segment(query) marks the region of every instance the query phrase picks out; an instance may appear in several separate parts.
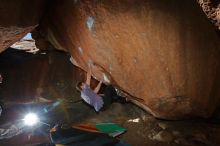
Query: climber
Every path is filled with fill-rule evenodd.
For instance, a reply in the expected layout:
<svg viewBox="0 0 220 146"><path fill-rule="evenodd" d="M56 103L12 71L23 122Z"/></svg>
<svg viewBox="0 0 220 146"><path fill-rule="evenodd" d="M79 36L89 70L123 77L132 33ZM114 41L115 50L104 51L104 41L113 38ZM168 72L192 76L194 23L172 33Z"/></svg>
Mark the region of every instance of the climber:
<svg viewBox="0 0 220 146"><path fill-rule="evenodd" d="M107 85L104 90L103 94L98 94L98 93L100 90L103 80L100 81L94 90L93 91L90 87L91 78L92 74L91 67L89 67L89 69L87 73L86 82L79 82L76 87L81 93L81 96L84 101L90 105L94 107L97 112L101 110L101 109L103 110L107 108L113 101L117 101L121 103L126 103L127 101L127 99L123 97L117 95L117 93L115 89L112 85Z"/></svg>

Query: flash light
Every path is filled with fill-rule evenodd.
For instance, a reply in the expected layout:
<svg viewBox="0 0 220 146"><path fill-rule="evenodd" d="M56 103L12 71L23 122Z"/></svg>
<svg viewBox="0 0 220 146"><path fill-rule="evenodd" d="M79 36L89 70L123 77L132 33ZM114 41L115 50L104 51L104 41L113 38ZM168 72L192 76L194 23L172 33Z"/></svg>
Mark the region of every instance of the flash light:
<svg viewBox="0 0 220 146"><path fill-rule="evenodd" d="M39 120L38 116L34 113L29 113L24 117L23 121L24 119L24 124L28 126L32 126L36 125L39 121Z"/></svg>

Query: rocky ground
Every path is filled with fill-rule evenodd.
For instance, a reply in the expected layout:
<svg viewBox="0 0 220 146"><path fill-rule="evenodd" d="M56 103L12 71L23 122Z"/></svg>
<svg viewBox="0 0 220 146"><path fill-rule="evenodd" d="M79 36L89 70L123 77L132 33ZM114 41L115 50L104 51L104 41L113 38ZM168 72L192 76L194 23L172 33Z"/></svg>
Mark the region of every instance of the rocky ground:
<svg viewBox="0 0 220 146"><path fill-rule="evenodd" d="M89 124L93 124L103 122L114 122L119 124L126 128L127 128L127 132L118 137L122 140L133 146L185 146L220 146L219 134L220 136L220 127L219 122L201 120L172 121L168 121L156 119L150 115L132 104L123 104L116 103L112 104L110 108L98 114L91 108L82 102L77 103L70 103L62 105L51 114L47 122L52 123L61 122L67 124L75 125L84 123ZM34 143L45 142L49 141L46 131L43 135L35 135L28 140L27 135L23 134L7 140L0 140L2 146L24 145L28 146ZM23 141L19 141L22 137Z"/></svg>
<svg viewBox="0 0 220 146"><path fill-rule="evenodd" d="M109 121L121 124L121 125L129 130L126 133L120 136L120 140L121 139L133 146L165 146L163 145L170 146L216 146L220 145L219 134L220 136L220 126L217 120L209 120L199 119L180 121L168 121L156 119L147 113L132 104L123 104L115 103L107 110L98 114L89 108L86 108L82 103L78 103L78 105L70 108L73 112L67 112L72 114L71 120L77 123L90 123L109 122ZM82 115L74 115L74 110L77 114L79 110Z"/></svg>
<svg viewBox="0 0 220 146"><path fill-rule="evenodd" d="M7 107L6 110L0 119L0 123L5 123L12 119L13 116L19 118L16 114L23 110L21 109L29 104L38 104L35 99L39 96L52 100L56 100L60 99L64 102L48 116L47 122L52 123L61 122L73 125L83 123L87 123L91 124L103 122L113 122L118 123L127 129L127 132L120 136L119 138L133 146L210 146L220 146L220 127L219 116L216 116L211 119L199 119L179 121L167 121L157 119L131 103L124 104L116 103L112 104L107 110L97 113L83 102L75 102L81 98L75 88L76 83L83 80L84 74L77 68L73 66L69 61L69 55L61 52L49 52L35 55L10 51L7 53L2 53L0 57L0 70L3 75L4 81L0 89L1 100L5 101ZM43 134L34 136L28 139L28 135L23 134L10 139L0 140L0 146L13 146L23 145L29 146L34 143L45 142L49 141L47 133ZM42 88L43 92L39 94L37 88ZM44 71L44 76L40 75Z"/></svg>

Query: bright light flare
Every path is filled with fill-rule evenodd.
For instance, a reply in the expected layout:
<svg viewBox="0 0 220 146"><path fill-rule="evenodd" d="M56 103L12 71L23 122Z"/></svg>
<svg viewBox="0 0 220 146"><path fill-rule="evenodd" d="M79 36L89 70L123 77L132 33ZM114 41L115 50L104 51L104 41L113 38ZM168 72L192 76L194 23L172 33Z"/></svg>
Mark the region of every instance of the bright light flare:
<svg viewBox="0 0 220 146"><path fill-rule="evenodd" d="M24 118L24 124L28 126L33 126L39 122L39 119L37 115L33 113L28 113Z"/></svg>

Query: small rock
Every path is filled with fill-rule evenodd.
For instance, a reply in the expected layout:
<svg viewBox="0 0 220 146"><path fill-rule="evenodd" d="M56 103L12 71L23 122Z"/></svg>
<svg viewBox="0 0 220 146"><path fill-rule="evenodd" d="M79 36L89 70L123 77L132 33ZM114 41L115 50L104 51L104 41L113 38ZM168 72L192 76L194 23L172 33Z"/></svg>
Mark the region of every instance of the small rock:
<svg viewBox="0 0 220 146"><path fill-rule="evenodd" d="M157 134L159 133L153 129L152 129L148 135L148 138L152 140L154 140L153 137Z"/></svg>
<svg viewBox="0 0 220 146"><path fill-rule="evenodd" d="M175 143L183 145L189 145L189 141L188 143L184 138L179 138L173 141L175 142Z"/></svg>
<svg viewBox="0 0 220 146"><path fill-rule="evenodd" d="M156 140L162 142L169 142L173 140L173 138L172 134L168 133L170 132L165 131L161 131L156 135L151 138L154 140Z"/></svg>
<svg viewBox="0 0 220 146"><path fill-rule="evenodd" d="M203 133L199 133L195 135L194 136L192 139L194 141L200 142L201 143L208 144L209 142L206 136L207 135L201 134Z"/></svg>
<svg viewBox="0 0 220 146"><path fill-rule="evenodd" d="M168 126L164 123L158 123L158 126L164 130L167 129Z"/></svg>
<svg viewBox="0 0 220 146"><path fill-rule="evenodd" d="M140 121L140 118L135 118L137 119L129 119L128 122L132 122L137 123Z"/></svg>
<svg viewBox="0 0 220 146"><path fill-rule="evenodd" d="M153 116L146 115L142 115L141 118L144 122L150 122L155 121L155 118L151 117Z"/></svg>
<svg viewBox="0 0 220 146"><path fill-rule="evenodd" d="M182 134L178 131L172 131L172 134L177 137L180 137L181 135Z"/></svg>
<svg viewBox="0 0 220 146"><path fill-rule="evenodd" d="M155 140L153 138L153 134L150 133L148 136L148 138L151 140Z"/></svg>

